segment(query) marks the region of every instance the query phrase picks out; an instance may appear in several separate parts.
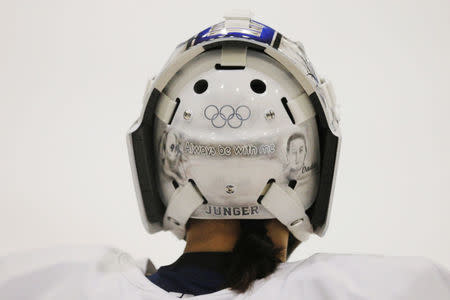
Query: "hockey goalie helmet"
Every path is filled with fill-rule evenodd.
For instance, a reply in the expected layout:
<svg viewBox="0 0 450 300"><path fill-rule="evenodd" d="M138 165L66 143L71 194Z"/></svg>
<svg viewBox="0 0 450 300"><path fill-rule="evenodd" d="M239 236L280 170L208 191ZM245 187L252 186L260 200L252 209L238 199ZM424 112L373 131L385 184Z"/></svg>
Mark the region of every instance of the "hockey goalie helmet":
<svg viewBox="0 0 450 300"><path fill-rule="evenodd" d="M294 43L269 27L243 16L230 16L224 21L201 32L178 47L161 72L148 86L141 116L128 133L128 143L135 185L144 225L148 231L170 230L182 239L185 234L185 226L189 218L210 219L265 219L276 218L288 228L295 238L304 241L312 231L322 236L326 228L334 185L340 142L339 120L336 112L333 93L330 83L320 80L307 58L300 43Z"/></svg>

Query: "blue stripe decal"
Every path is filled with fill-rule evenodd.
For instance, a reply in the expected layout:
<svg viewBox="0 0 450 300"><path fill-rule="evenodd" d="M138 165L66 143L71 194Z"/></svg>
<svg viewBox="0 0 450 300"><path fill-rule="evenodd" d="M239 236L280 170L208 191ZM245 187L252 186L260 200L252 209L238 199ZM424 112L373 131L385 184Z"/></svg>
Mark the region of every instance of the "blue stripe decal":
<svg viewBox="0 0 450 300"><path fill-rule="evenodd" d="M275 30L261 23L251 20L250 23L250 28L232 28L226 29L223 23L220 23L213 26L207 28L196 35L193 45L196 45L200 43L219 38L226 37L233 37L246 38L260 42L270 45L275 34Z"/></svg>

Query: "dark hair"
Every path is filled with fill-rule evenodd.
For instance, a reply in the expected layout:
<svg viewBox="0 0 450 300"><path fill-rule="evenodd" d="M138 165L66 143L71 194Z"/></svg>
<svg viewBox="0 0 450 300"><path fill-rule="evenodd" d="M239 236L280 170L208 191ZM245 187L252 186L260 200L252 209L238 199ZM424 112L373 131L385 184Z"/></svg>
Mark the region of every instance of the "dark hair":
<svg viewBox="0 0 450 300"><path fill-rule="evenodd" d="M266 220L240 220L241 232L232 252L231 262L226 280L226 285L232 289L241 293L246 291L255 280L263 278L273 273L281 262L280 257L282 249L275 247L272 241L267 234L267 230L265 226ZM299 243L290 233L288 245L287 253L288 257Z"/></svg>
<svg viewBox="0 0 450 300"><path fill-rule="evenodd" d="M289 151L289 146L291 142L295 139L299 139L297 138L303 139L303 140L305 144L305 151L307 151L306 138L304 134L299 132L298 132L296 133L295 133L288 138L286 145L286 151Z"/></svg>

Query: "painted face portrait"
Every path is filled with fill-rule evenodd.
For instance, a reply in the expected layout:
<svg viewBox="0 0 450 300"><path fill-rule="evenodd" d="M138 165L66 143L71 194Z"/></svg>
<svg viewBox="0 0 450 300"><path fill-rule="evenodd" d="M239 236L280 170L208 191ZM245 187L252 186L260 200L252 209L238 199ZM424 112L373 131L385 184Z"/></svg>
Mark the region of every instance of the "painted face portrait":
<svg viewBox="0 0 450 300"><path fill-rule="evenodd" d="M161 137L160 146L161 151L160 152L162 156L161 159L163 169L166 174L170 177L180 182L185 180L185 172L183 164L183 152L182 154L179 138L174 132L170 131L166 131Z"/></svg>
<svg viewBox="0 0 450 300"><path fill-rule="evenodd" d="M166 142L165 149L166 159L173 162L177 160L180 156L181 154L179 150L179 146L177 138L175 134L171 132L168 132L166 138Z"/></svg>
<svg viewBox="0 0 450 300"><path fill-rule="evenodd" d="M289 171L289 179L296 179L305 163L306 154L307 154L306 140L304 135L300 133L293 134L295 135L290 136L287 142L287 164Z"/></svg>

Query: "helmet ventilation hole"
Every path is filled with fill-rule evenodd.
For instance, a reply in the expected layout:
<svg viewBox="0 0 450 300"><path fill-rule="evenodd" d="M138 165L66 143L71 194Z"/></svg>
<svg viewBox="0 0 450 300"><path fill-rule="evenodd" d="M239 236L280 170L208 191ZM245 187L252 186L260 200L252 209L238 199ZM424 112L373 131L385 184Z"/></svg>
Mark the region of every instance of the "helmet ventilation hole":
<svg viewBox="0 0 450 300"><path fill-rule="evenodd" d="M194 85L194 89L195 93L200 94L204 93L207 90L208 86L208 82L204 79L200 79L202 80L198 80Z"/></svg>
<svg viewBox="0 0 450 300"><path fill-rule="evenodd" d="M268 190L270 186L274 181L275 183L275 179L274 178L270 178L272 179L269 179L263 190L263 191L259 197L258 196L257 203L261 204L261 202L264 196Z"/></svg>
<svg viewBox="0 0 450 300"><path fill-rule="evenodd" d="M284 96L281 100L281 101L283 105L283 106L288 114L289 118L290 118L292 123L295 124L295 121L291 112L287 104L288 101L287 100Z"/></svg>
<svg viewBox="0 0 450 300"><path fill-rule="evenodd" d="M297 183L297 180L290 180L288 184L288 186L292 189L294 189Z"/></svg>
<svg viewBox="0 0 450 300"><path fill-rule="evenodd" d="M266 91L266 87L265 83L261 80L257 79L255 79L251 81L250 84L251 89L256 93L261 94L265 92Z"/></svg>
<svg viewBox="0 0 450 300"><path fill-rule="evenodd" d="M173 180L172 183L175 189L176 189L180 186L179 185L176 180Z"/></svg>
<svg viewBox="0 0 450 300"><path fill-rule="evenodd" d="M188 181L193 185L196 190L201 196L203 200L203 204L207 204L208 202L206 198L204 196L200 191L194 180L191 177Z"/></svg>
<svg viewBox="0 0 450 300"><path fill-rule="evenodd" d="M216 70L241 70L245 69L245 66L223 66L220 64L216 64L215 67Z"/></svg>
<svg viewBox="0 0 450 300"><path fill-rule="evenodd" d="M168 123L169 124L171 124L175 115L176 112L178 108L180 103L180 99L178 98L175 99L176 103L173 113L172 111L172 115Z"/></svg>
<svg viewBox="0 0 450 300"><path fill-rule="evenodd" d="M261 204L261 200L263 199L264 195L260 195L257 200L257 203Z"/></svg>

